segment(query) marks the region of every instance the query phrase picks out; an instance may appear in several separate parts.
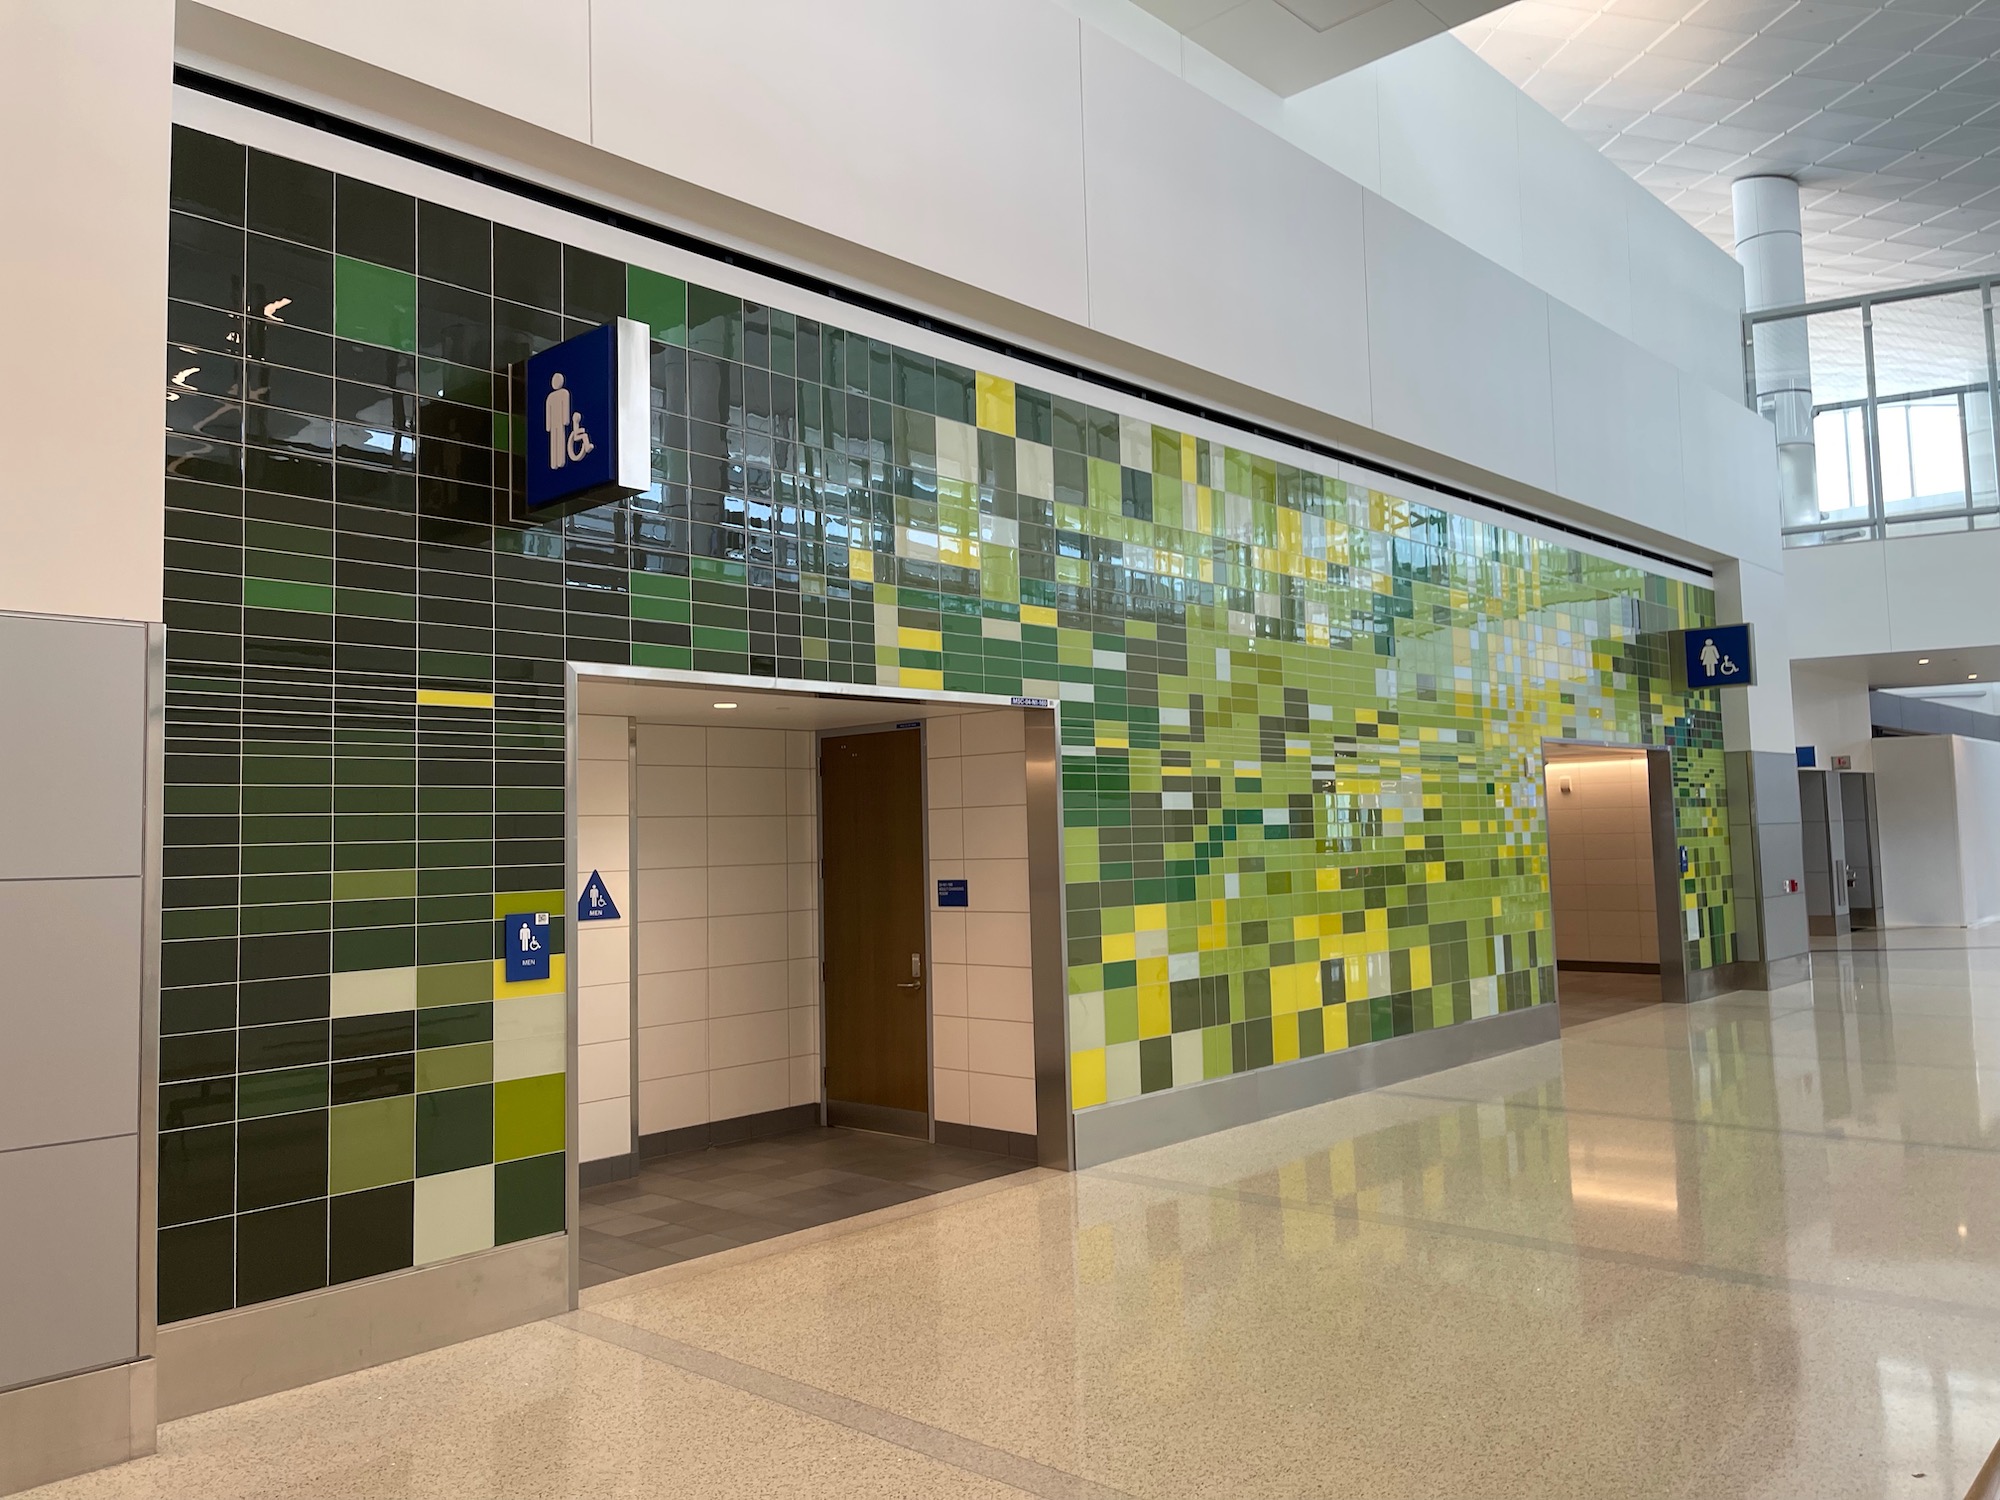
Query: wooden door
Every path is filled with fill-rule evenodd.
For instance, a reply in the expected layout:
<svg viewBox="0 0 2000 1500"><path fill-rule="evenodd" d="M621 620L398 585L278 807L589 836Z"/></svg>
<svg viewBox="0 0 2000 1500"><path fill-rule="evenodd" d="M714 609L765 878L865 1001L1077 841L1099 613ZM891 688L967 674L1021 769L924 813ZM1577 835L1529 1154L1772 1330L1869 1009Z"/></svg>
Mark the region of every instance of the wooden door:
<svg viewBox="0 0 2000 1500"><path fill-rule="evenodd" d="M929 1135L928 957L924 857L923 751L919 729L827 736L820 743L826 1090L829 1122L920 1136Z"/></svg>

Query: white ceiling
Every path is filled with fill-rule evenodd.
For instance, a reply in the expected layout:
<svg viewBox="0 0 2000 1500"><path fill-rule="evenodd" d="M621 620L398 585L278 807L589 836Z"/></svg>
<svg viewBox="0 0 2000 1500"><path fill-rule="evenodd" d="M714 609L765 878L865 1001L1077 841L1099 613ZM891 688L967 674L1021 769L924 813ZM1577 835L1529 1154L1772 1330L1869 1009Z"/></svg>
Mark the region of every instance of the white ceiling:
<svg viewBox="0 0 2000 1500"><path fill-rule="evenodd" d="M1505 0L1136 0L1139 5L1265 87L1287 97L1470 20Z"/></svg>
<svg viewBox="0 0 2000 1500"><path fill-rule="evenodd" d="M634 718L642 723L809 730L869 727L977 711L967 705L945 702L915 702L888 697L824 696L808 692L784 692L582 677L579 689L579 712Z"/></svg>
<svg viewBox="0 0 2000 1500"><path fill-rule="evenodd" d="M1522 0L1456 27L1458 37L1724 248L1731 247L1731 182L1758 173L1794 176L1801 182L1808 295L1818 297L2000 271L2000 0L1901 0L1878 6L1807 0Z"/></svg>

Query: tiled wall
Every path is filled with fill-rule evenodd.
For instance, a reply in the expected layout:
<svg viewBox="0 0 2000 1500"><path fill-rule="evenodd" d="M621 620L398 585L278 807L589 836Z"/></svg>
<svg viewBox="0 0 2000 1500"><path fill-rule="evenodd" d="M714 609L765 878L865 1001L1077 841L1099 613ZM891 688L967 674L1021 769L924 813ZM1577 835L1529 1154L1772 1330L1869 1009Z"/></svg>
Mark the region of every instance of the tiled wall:
<svg viewBox="0 0 2000 1500"><path fill-rule="evenodd" d="M166 375L168 731L160 1253L162 1318L186 1317L562 1227L561 973L547 995L510 992L496 973L497 917L552 908L563 947L563 660L1059 699L1073 1098L1082 1108L1549 999L1551 971L1539 743L1560 736L1672 746L1691 966L1736 956L1715 700L1672 687L1665 631L1712 618L1712 593L1140 416L1122 397L1029 385L284 159L176 132ZM653 326L655 488L636 500L539 527L511 522L506 370L535 348L620 313Z"/></svg>
<svg viewBox="0 0 2000 1500"><path fill-rule="evenodd" d="M641 1137L819 1101L818 890L815 740L811 732L641 724L639 731L639 871L637 895L640 945L639 1124Z"/></svg>
<svg viewBox="0 0 2000 1500"><path fill-rule="evenodd" d="M624 717L582 713L578 719L577 806L578 853L575 887L580 893L594 872L601 876L619 916L577 924L576 959L578 967L578 1155L584 1162L625 1155L632 1150L632 892L629 870L632 860L632 724Z"/></svg>
<svg viewBox="0 0 2000 1500"><path fill-rule="evenodd" d="M926 772L931 901L934 1110L936 1120L1032 1136L1036 1131L1029 900L1026 765L1021 711L1009 710L931 718L926 725ZM968 884L965 910L937 908L937 880L962 877Z"/></svg>
<svg viewBox="0 0 2000 1500"><path fill-rule="evenodd" d="M1647 760L1636 754L1590 760L1560 760L1549 767L1546 780L1550 870L1556 952L1562 962L1660 963Z"/></svg>

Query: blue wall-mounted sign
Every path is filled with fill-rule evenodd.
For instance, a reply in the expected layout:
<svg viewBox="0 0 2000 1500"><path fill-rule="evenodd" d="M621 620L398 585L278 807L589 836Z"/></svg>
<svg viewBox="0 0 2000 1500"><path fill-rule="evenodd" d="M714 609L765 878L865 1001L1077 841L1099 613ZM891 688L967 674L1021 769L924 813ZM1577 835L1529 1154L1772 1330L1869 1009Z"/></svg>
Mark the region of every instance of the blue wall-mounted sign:
<svg viewBox="0 0 2000 1500"><path fill-rule="evenodd" d="M578 922L616 920L620 919L620 913L600 873L594 870L580 893L577 914Z"/></svg>
<svg viewBox="0 0 2000 1500"><path fill-rule="evenodd" d="M1816 746L1803 745L1795 747L1795 755L1796 765L1800 768L1813 768L1817 766Z"/></svg>
<svg viewBox="0 0 2000 1500"><path fill-rule="evenodd" d="M529 357L526 372L526 506L530 513L568 502L607 500L644 491L650 486L650 378L648 325L622 317L579 334Z"/></svg>
<svg viewBox="0 0 2000 1500"><path fill-rule="evenodd" d="M1687 685L1691 688L1708 688L1755 685L1755 674L1751 625L1735 624L1685 630L1683 634L1684 658Z"/></svg>
<svg viewBox="0 0 2000 1500"><path fill-rule="evenodd" d="M966 879L938 879L937 884L937 900L939 908L969 908L969 885Z"/></svg>
<svg viewBox="0 0 2000 1500"><path fill-rule="evenodd" d="M1687 846L1683 844L1678 847L1679 874L1685 876L1689 873L1690 865L1690 854Z"/></svg>
<svg viewBox="0 0 2000 1500"><path fill-rule="evenodd" d="M515 913L503 918L504 967L505 983L515 983L549 978L552 937L548 913Z"/></svg>

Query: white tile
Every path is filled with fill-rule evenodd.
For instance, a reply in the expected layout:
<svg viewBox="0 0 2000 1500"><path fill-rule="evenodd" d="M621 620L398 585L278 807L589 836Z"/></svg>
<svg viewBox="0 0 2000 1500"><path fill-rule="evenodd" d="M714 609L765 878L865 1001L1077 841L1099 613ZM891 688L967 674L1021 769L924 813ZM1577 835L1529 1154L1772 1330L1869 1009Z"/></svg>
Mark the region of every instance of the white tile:
<svg viewBox="0 0 2000 1500"><path fill-rule="evenodd" d="M647 1081L706 1071L708 1064L708 1022L702 1021L642 1028L639 1037L639 1073L642 1089Z"/></svg>
<svg viewBox="0 0 2000 1500"><path fill-rule="evenodd" d="M639 925L639 961L641 975L664 974L706 968L708 964L707 920L702 918L666 921L641 921Z"/></svg>
<svg viewBox="0 0 2000 1500"><path fill-rule="evenodd" d="M963 854L967 859L1026 859L1028 855L1027 823L1025 809L1012 806L967 807L963 814Z"/></svg>
<svg viewBox="0 0 2000 1500"><path fill-rule="evenodd" d="M932 911L931 916L931 959L934 964L962 964L966 962L967 943L966 934L966 913L961 911Z"/></svg>
<svg viewBox="0 0 2000 1500"><path fill-rule="evenodd" d="M578 1097L581 1102L628 1096L630 1091L631 1046L627 1040L614 1041L578 1046Z"/></svg>
<svg viewBox="0 0 2000 1500"><path fill-rule="evenodd" d="M585 869L626 869L630 862L630 827L628 818L621 816L581 816L577 819L578 839L578 865Z"/></svg>
<svg viewBox="0 0 2000 1500"><path fill-rule="evenodd" d="M638 1101L639 1128L642 1136L707 1123L709 1117L708 1076L705 1071L666 1079L642 1081Z"/></svg>
<svg viewBox="0 0 2000 1500"><path fill-rule="evenodd" d="M785 731L760 729L710 728L707 732L707 761L710 766L745 766L784 767L787 759L787 736Z"/></svg>
<svg viewBox="0 0 2000 1500"><path fill-rule="evenodd" d="M580 926L576 932L578 975L580 985L623 984L630 977L630 936L625 924L592 923Z"/></svg>
<svg viewBox="0 0 2000 1500"><path fill-rule="evenodd" d="M1025 720L1021 710L1001 709L992 711L968 714L960 718L963 740L962 753L968 756L992 754L1023 754L1025 746L1024 732Z"/></svg>
<svg viewBox="0 0 2000 1500"><path fill-rule="evenodd" d="M971 966L964 970L967 977L966 1013L971 1016L1013 1022L1033 1022L1032 971L1025 967Z"/></svg>
<svg viewBox="0 0 2000 1500"><path fill-rule="evenodd" d="M642 870L669 868L701 868L707 864L707 820L702 817L654 817L641 814L639 821L640 866Z"/></svg>
<svg viewBox="0 0 2000 1500"><path fill-rule="evenodd" d="M977 1126L1025 1134L1035 1134L1036 1118L1033 1080L980 1073L969 1074L969 1106L967 1123Z"/></svg>
<svg viewBox="0 0 2000 1500"><path fill-rule="evenodd" d="M496 1081L566 1072L567 1064L567 999L562 993L513 997L496 1001L493 1006L494 1068Z"/></svg>
<svg viewBox="0 0 2000 1500"><path fill-rule="evenodd" d="M956 808L941 808L933 806L928 813L928 853L932 860L957 860L965 855L965 827L963 810Z"/></svg>
<svg viewBox="0 0 2000 1500"><path fill-rule="evenodd" d="M963 868L968 884L969 911L1026 913L1029 909L1029 868L1027 858L1010 859L967 859Z"/></svg>
<svg viewBox="0 0 2000 1500"><path fill-rule="evenodd" d="M934 1067L956 1070L965 1070L969 1068L968 1023L962 1016L938 1015L934 1017L932 1041Z"/></svg>
<svg viewBox="0 0 2000 1500"><path fill-rule="evenodd" d="M1013 1077L1033 1078L1033 1029L1031 1024L974 1018L967 1021L967 1068L978 1073L995 1073Z"/></svg>
<svg viewBox="0 0 2000 1500"><path fill-rule="evenodd" d="M968 971L963 964L933 962L931 978L931 998L934 1016L962 1016L967 1014L967 993Z"/></svg>
<svg viewBox="0 0 2000 1500"><path fill-rule="evenodd" d="M696 766L705 764L705 730L693 726L640 724L638 728L638 759L641 766Z"/></svg>
<svg viewBox="0 0 2000 1500"><path fill-rule="evenodd" d="M708 912L711 917L719 917L784 911L789 909L786 864L712 865L706 872L708 883Z"/></svg>
<svg viewBox="0 0 2000 1500"><path fill-rule="evenodd" d="M623 756L615 761L580 760L577 766L577 807L580 815L593 816L601 815L624 816L630 809L630 771Z"/></svg>
<svg viewBox="0 0 2000 1500"><path fill-rule="evenodd" d="M331 1017L341 1018L416 1009L416 968L399 968L335 973L330 980Z"/></svg>
<svg viewBox="0 0 2000 1500"><path fill-rule="evenodd" d="M493 1167L488 1165L451 1173L420 1177L414 1183L413 1234L413 1263L423 1265L486 1249L493 1246Z"/></svg>
<svg viewBox="0 0 2000 1500"><path fill-rule="evenodd" d="M996 913L969 911L965 915L965 932L964 961L977 965L1011 966L1019 961L1020 956L1030 951L1029 919L1025 913Z"/></svg>
<svg viewBox="0 0 2000 1500"><path fill-rule="evenodd" d="M708 915L708 872L705 866L696 865L676 868L642 869L639 875L637 912L641 921L680 920Z"/></svg>
<svg viewBox="0 0 2000 1500"><path fill-rule="evenodd" d="M624 1040L630 1029L631 992L628 984L621 983L606 985L581 985L578 992L578 1045Z"/></svg>
<svg viewBox="0 0 2000 1500"><path fill-rule="evenodd" d="M707 770L707 811L711 817L780 815L788 811L787 772L781 768L735 765L711 765Z"/></svg>
<svg viewBox="0 0 2000 1500"><path fill-rule="evenodd" d="M1025 758L1020 752L987 755L968 755L961 760L963 779L963 804L969 807L980 806L1026 805Z"/></svg>
<svg viewBox="0 0 2000 1500"><path fill-rule="evenodd" d="M941 759L958 757L962 752L962 714L943 714L927 719L925 726L925 746L927 759L933 762Z"/></svg>
<svg viewBox="0 0 2000 1500"><path fill-rule="evenodd" d="M938 1069L933 1071L933 1108L936 1119L943 1122L963 1124L969 1123L969 1074L962 1071Z"/></svg>
<svg viewBox="0 0 2000 1500"><path fill-rule="evenodd" d="M708 968L709 1016L714 1017L787 1009L791 1006L789 962L781 958L766 962Z"/></svg>
<svg viewBox="0 0 2000 1500"><path fill-rule="evenodd" d="M642 766L638 770L638 812L643 817L683 817L704 815L707 809L707 770L683 766Z"/></svg>
<svg viewBox="0 0 2000 1500"><path fill-rule="evenodd" d="M626 717L594 714L580 714L578 718L578 756L583 761L614 761L624 764L628 754L630 722Z"/></svg>
<svg viewBox="0 0 2000 1500"><path fill-rule="evenodd" d="M639 979L639 1019L641 1029L707 1019L708 970L703 968L690 971L652 974L642 973Z"/></svg>
<svg viewBox="0 0 2000 1500"><path fill-rule="evenodd" d="M622 1096L614 1099L581 1102L578 1108L579 1158L584 1161L594 1161L626 1154L631 1150L632 1105L629 1099Z"/></svg>
<svg viewBox="0 0 2000 1500"><path fill-rule="evenodd" d="M787 818L780 813L766 816L716 816L708 819L708 861L711 866L748 864L781 864L787 861Z"/></svg>
<svg viewBox="0 0 2000 1500"><path fill-rule="evenodd" d="M714 968L736 965L762 963L787 957L787 914L780 912L711 918L708 922L707 967Z"/></svg>
<svg viewBox="0 0 2000 1500"><path fill-rule="evenodd" d="M822 1098L822 1074L818 1058L816 1054L788 1058L788 1105L817 1104Z"/></svg>
<svg viewBox="0 0 2000 1500"><path fill-rule="evenodd" d="M710 1120L727 1119L787 1107L790 1097L790 1065L786 1058L737 1067L715 1068L708 1074Z"/></svg>

